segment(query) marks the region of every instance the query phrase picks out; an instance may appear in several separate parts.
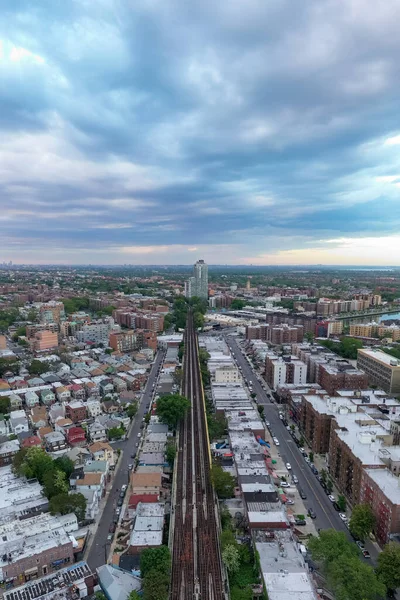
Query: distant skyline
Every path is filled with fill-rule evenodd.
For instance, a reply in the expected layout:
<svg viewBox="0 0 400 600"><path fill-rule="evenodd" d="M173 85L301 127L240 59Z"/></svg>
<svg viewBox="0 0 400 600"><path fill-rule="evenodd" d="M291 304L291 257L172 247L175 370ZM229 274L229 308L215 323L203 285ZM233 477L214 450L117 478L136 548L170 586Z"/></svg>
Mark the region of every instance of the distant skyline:
<svg viewBox="0 0 400 600"><path fill-rule="evenodd" d="M368 0L311 0L305 4L286 0L183 1L147 0L107 0L70 2L3 0L0 27L0 260L20 264L192 264L200 257L210 264L254 265L400 266L400 39L397 32L400 13L398 0L373 3Z"/></svg>

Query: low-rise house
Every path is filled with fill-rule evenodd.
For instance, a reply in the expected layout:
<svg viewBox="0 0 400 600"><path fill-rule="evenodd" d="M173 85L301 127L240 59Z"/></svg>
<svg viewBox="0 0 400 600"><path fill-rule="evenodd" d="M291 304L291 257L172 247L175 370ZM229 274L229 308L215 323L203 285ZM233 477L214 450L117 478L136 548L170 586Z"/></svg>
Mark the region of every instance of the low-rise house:
<svg viewBox="0 0 400 600"><path fill-rule="evenodd" d="M69 445L74 446L82 446L86 444L86 435L84 429L80 427L71 427L66 430L66 437Z"/></svg>
<svg viewBox="0 0 400 600"><path fill-rule="evenodd" d="M106 564L99 567L97 569L100 585L108 599L113 600L124 600L129 598L131 592L141 590L141 579L134 575L113 565Z"/></svg>
<svg viewBox="0 0 400 600"><path fill-rule="evenodd" d="M13 410L19 410L22 408L23 404L22 398L17 394L16 394L12 392L8 395L10 402L10 409Z"/></svg>
<svg viewBox="0 0 400 600"><path fill-rule="evenodd" d="M58 452L66 449L67 447L66 441L64 435L59 431L56 431L49 433L44 436L44 443L45 447L48 452Z"/></svg>
<svg viewBox="0 0 400 600"><path fill-rule="evenodd" d="M91 398L98 398L100 395L100 391L99 387L96 383L92 381L87 381L89 382L85 382L85 385L87 396Z"/></svg>
<svg viewBox="0 0 400 600"><path fill-rule="evenodd" d="M109 466L108 462L104 460L102 461L98 461L90 461L86 463L83 467L83 472L86 476L86 474L95 473L103 475L102 482L102 486L105 487L107 482L107 477L109 473ZM102 495L104 495L104 490L102 490Z"/></svg>
<svg viewBox="0 0 400 600"><path fill-rule="evenodd" d="M86 393L84 387L78 384L70 384L69 388L72 394L72 397L77 400L85 400L86 396Z"/></svg>
<svg viewBox="0 0 400 600"><path fill-rule="evenodd" d="M42 406L38 406L33 408L32 407L30 418L31 424L34 429L38 429L44 427L48 424L48 417L46 407Z"/></svg>
<svg viewBox="0 0 400 600"><path fill-rule="evenodd" d="M65 416L65 408L63 404L59 403L55 403L50 406L49 411L49 419L52 424L55 424L56 420L60 418L64 418Z"/></svg>
<svg viewBox="0 0 400 600"><path fill-rule="evenodd" d="M8 465L12 462L13 458L20 448L20 444L18 440L10 440L0 444L0 466Z"/></svg>
<svg viewBox="0 0 400 600"><path fill-rule="evenodd" d="M79 400L75 400L65 404L65 413L66 417L71 419L75 423L79 423L86 419L86 406L83 402Z"/></svg>
<svg viewBox="0 0 400 600"><path fill-rule="evenodd" d="M34 377L30 379L28 379L27 383L29 387L37 387L45 384L45 382L42 378L38 377Z"/></svg>
<svg viewBox="0 0 400 600"><path fill-rule="evenodd" d="M44 405L49 406L53 404L56 400L56 397L53 391L49 389L47 389L41 391L41 400Z"/></svg>
<svg viewBox="0 0 400 600"><path fill-rule="evenodd" d="M21 410L17 411L11 411L10 414L10 421L9 421L12 433L17 434L23 431L29 431L29 425L28 420L26 416L25 411Z"/></svg>
<svg viewBox="0 0 400 600"><path fill-rule="evenodd" d="M73 422L68 418L58 417L55 423L54 430L59 431L65 435L67 430L74 426Z"/></svg>
<svg viewBox="0 0 400 600"><path fill-rule="evenodd" d="M53 429L49 426L44 426L46 427L42 427L36 432L40 439L43 440L45 435L46 435L53 432Z"/></svg>
<svg viewBox="0 0 400 600"><path fill-rule="evenodd" d="M102 408L100 402L96 400L89 400L86 405L87 411L88 416L94 418L102 414Z"/></svg>
<svg viewBox="0 0 400 600"><path fill-rule="evenodd" d="M34 407L39 405L40 401L38 395L33 391L28 391L25 395L25 402L27 407L30 408Z"/></svg>
<svg viewBox="0 0 400 600"><path fill-rule="evenodd" d="M81 447L75 447L68 450L64 455L68 457L74 464L77 468L82 466L92 459L92 456L88 449Z"/></svg>
<svg viewBox="0 0 400 600"><path fill-rule="evenodd" d="M114 390L114 387L112 383L107 379L103 379L100 383L100 394L104 397L108 395L108 394L112 394Z"/></svg>
<svg viewBox="0 0 400 600"><path fill-rule="evenodd" d="M116 392L120 393L127 390L127 382L122 379L118 377L115 377L113 382L114 384L114 388Z"/></svg>
<svg viewBox="0 0 400 600"><path fill-rule="evenodd" d="M63 386L61 386L56 388L56 392L57 398L59 402L68 402L71 396L69 389Z"/></svg>
<svg viewBox="0 0 400 600"><path fill-rule="evenodd" d="M95 442L89 446L88 450L89 450L93 458L97 461L101 461L106 460L111 467L115 466L115 453L113 449L109 443L105 442Z"/></svg>
<svg viewBox="0 0 400 600"><path fill-rule="evenodd" d="M102 404L101 405L104 412L105 413L109 415L118 413L120 409L120 407L117 401L112 399L108 399L110 400L103 400Z"/></svg>
<svg viewBox="0 0 400 600"><path fill-rule="evenodd" d="M42 446L42 442L40 438L36 435L31 435L33 436L26 437L22 442L21 447L23 448L40 447Z"/></svg>
<svg viewBox="0 0 400 600"><path fill-rule="evenodd" d="M106 428L102 424L97 421L96 421L89 426L89 436L91 441L93 442L102 441L106 441L107 439L107 433Z"/></svg>

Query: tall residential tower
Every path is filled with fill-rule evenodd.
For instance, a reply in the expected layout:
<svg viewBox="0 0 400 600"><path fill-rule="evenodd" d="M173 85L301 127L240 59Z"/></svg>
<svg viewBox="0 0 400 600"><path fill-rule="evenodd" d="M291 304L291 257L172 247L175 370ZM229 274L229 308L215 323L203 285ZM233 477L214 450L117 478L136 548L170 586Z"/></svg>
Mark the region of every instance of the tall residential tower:
<svg viewBox="0 0 400 600"><path fill-rule="evenodd" d="M189 279L185 287L186 296L190 298L196 296L207 301L208 297L208 267L204 260L198 260L195 264L193 268L193 276L189 278Z"/></svg>

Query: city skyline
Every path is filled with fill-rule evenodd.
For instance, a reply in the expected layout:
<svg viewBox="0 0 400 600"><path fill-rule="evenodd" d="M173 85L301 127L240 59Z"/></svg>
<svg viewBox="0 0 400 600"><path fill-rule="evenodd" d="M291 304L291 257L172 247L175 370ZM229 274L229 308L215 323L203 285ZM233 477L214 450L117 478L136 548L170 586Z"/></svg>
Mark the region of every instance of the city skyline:
<svg viewBox="0 0 400 600"><path fill-rule="evenodd" d="M216 6L214 2L165 4L159 0L115 3L107 0L94 4L80 0L62 5L47 0L34 7L27 1L5 0L0 28L0 65L2 112L0 120L0 232L2 260L19 264L193 264L199 255L209 264L250 265L326 265L373 266L400 265L400 128L398 110L400 40L397 34L398 1L388 0L383 7L364 0L324 0L294 7L290 1L264 4L258 0Z"/></svg>

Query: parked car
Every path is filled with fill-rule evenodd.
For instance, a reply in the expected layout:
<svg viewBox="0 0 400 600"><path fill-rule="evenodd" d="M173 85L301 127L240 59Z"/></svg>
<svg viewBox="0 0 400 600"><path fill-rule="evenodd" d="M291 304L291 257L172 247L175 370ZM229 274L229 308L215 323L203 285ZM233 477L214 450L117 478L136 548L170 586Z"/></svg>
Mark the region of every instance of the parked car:
<svg viewBox="0 0 400 600"><path fill-rule="evenodd" d="M279 483L279 487L284 488L289 488L290 486L290 484L288 482L284 481L280 481Z"/></svg>
<svg viewBox="0 0 400 600"><path fill-rule="evenodd" d="M116 525L113 523L111 523L109 527L109 533L114 533L116 529Z"/></svg>
<svg viewBox="0 0 400 600"><path fill-rule="evenodd" d="M329 500L333 503L335 502L335 497L331 494L328 495Z"/></svg>
<svg viewBox="0 0 400 600"><path fill-rule="evenodd" d="M287 470L291 470L291 468L292 468L290 463L288 461L286 464L286 468Z"/></svg>
<svg viewBox="0 0 400 600"><path fill-rule="evenodd" d="M107 538L107 542L111 542L113 538L113 534L108 534Z"/></svg>
<svg viewBox="0 0 400 600"><path fill-rule="evenodd" d="M306 493L302 490L299 491L300 496L302 499L306 499L307 497Z"/></svg>
<svg viewBox="0 0 400 600"><path fill-rule="evenodd" d="M316 514L311 507L310 509L309 507L308 511L308 515L311 519L315 519L316 518Z"/></svg>
<svg viewBox="0 0 400 600"><path fill-rule="evenodd" d="M120 507L117 507L115 511L116 515L120 515L121 509Z"/></svg>
<svg viewBox="0 0 400 600"><path fill-rule="evenodd" d="M305 526L306 524L306 520L302 519L295 519L295 525L298 526Z"/></svg>
<svg viewBox="0 0 400 600"><path fill-rule="evenodd" d="M347 520L348 520L346 515L343 513L339 513L339 516L343 522L347 522Z"/></svg>
<svg viewBox="0 0 400 600"><path fill-rule="evenodd" d="M132 470L133 468L133 464L129 464L128 466L128 470Z"/></svg>
<svg viewBox="0 0 400 600"><path fill-rule="evenodd" d="M314 465L310 467L312 468L311 469L314 475L318 476L319 473L316 467Z"/></svg>
<svg viewBox="0 0 400 600"><path fill-rule="evenodd" d="M364 558L368 559L372 558L371 557L370 553L366 550L363 550L362 553Z"/></svg>
<svg viewBox="0 0 400 600"><path fill-rule="evenodd" d="M334 509L339 512L340 512L341 509L340 508L337 502L335 501L333 504Z"/></svg>
<svg viewBox="0 0 400 600"><path fill-rule="evenodd" d="M128 487L127 484L123 484L121 488L122 489L120 490L125 492L126 491Z"/></svg>
<svg viewBox="0 0 400 600"><path fill-rule="evenodd" d="M298 480L297 476L293 474L292 478L294 483L297 484L298 482Z"/></svg>
<svg viewBox="0 0 400 600"><path fill-rule="evenodd" d="M279 446L280 445L279 440L275 437L274 436L273 440L276 446Z"/></svg>
<svg viewBox="0 0 400 600"><path fill-rule="evenodd" d="M307 464L311 464L309 463L311 462L308 456L305 456L305 461Z"/></svg>
<svg viewBox="0 0 400 600"><path fill-rule="evenodd" d="M117 506L120 507L122 507L123 503L123 498L120 497L117 502Z"/></svg>
<svg viewBox="0 0 400 600"><path fill-rule="evenodd" d="M363 541L358 540L357 539L356 544L362 552L363 551L365 550L365 546Z"/></svg>
<svg viewBox="0 0 400 600"><path fill-rule="evenodd" d="M289 498L286 502L287 505L294 505L294 501L290 499Z"/></svg>

